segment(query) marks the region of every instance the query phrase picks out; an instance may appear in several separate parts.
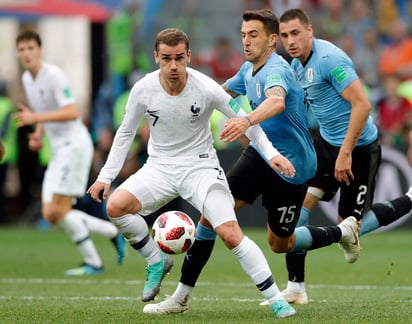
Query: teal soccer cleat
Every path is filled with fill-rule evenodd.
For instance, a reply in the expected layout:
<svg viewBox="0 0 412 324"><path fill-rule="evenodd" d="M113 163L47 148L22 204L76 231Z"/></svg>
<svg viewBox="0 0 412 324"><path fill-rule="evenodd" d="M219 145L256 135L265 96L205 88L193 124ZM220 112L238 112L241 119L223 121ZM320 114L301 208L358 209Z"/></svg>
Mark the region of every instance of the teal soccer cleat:
<svg viewBox="0 0 412 324"><path fill-rule="evenodd" d="M117 252L117 262L118 264L122 264L126 255L126 241L124 237L120 232L116 237L112 238L111 241L113 244Z"/></svg>
<svg viewBox="0 0 412 324"><path fill-rule="evenodd" d="M160 290L161 283L166 274L170 271L173 266L173 262L171 258L167 255L161 252L161 261L155 264L149 265L146 268L147 276L145 285L142 293L141 300L145 302L153 300Z"/></svg>
<svg viewBox="0 0 412 324"><path fill-rule="evenodd" d="M280 300L276 300L272 305L271 303L271 307L276 316L280 318L284 318L296 315L296 310L284 299L278 299Z"/></svg>
<svg viewBox="0 0 412 324"><path fill-rule="evenodd" d="M87 264L84 264L80 266L80 267L67 270L64 273L64 275L69 276L85 276L92 275L103 274L104 273L104 269L103 267L97 268Z"/></svg>

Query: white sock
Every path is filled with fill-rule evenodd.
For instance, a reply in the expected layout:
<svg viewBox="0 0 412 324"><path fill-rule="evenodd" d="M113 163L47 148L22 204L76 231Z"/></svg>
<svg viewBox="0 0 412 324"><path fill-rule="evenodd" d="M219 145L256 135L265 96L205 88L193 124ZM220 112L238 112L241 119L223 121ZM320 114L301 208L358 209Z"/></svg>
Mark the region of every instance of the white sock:
<svg viewBox="0 0 412 324"><path fill-rule="evenodd" d="M270 302L274 301L280 292L273 278L270 268L262 251L252 240L245 236L239 245L231 250L238 258L243 269L249 276L265 298ZM267 287L262 287L262 285L267 285Z"/></svg>
<svg viewBox="0 0 412 324"><path fill-rule="evenodd" d="M75 243L79 251L83 258L83 262L97 268L101 268L103 264L101 259L94 244L89 235L89 232L85 224L75 211L71 210L57 223L70 237L73 242Z"/></svg>
<svg viewBox="0 0 412 324"><path fill-rule="evenodd" d="M119 232L116 226L114 225L109 221L98 218L90 215L82 211L78 210L72 210L72 212L77 214L77 217L81 218L86 225L90 233L96 233L108 238L113 238L117 236Z"/></svg>
<svg viewBox="0 0 412 324"><path fill-rule="evenodd" d="M287 290L290 291L297 293L301 293L305 292L305 283L303 282L296 282L288 281L287 286Z"/></svg>
<svg viewBox="0 0 412 324"><path fill-rule="evenodd" d="M153 240L149 233L147 224L143 217L138 214L128 214L123 216L115 218L109 217L112 222L124 236L132 247L138 251L145 259L149 264L153 264L157 263L161 261L161 257L160 250Z"/></svg>
<svg viewBox="0 0 412 324"><path fill-rule="evenodd" d="M172 296L174 300L182 304L187 304L192 291L193 287L186 285L180 282L179 282L177 287L175 291Z"/></svg>

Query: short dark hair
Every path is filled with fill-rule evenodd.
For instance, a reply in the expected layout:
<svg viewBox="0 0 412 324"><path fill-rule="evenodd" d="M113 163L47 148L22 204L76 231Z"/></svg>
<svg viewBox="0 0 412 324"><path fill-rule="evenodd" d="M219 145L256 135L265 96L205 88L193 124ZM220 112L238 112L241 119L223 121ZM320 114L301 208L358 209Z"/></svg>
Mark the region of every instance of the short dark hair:
<svg viewBox="0 0 412 324"><path fill-rule="evenodd" d="M310 20L308 14L304 11L301 9L297 8L293 8L286 11L281 15L280 20L281 23L285 23L295 19L298 19L302 24L307 26L310 24Z"/></svg>
<svg viewBox="0 0 412 324"><path fill-rule="evenodd" d="M249 10L244 12L243 17L243 21L256 20L261 21L267 34L279 34L279 22L278 18L275 13L271 10L267 9L263 9L259 10Z"/></svg>
<svg viewBox="0 0 412 324"><path fill-rule="evenodd" d="M175 28L168 28L161 31L157 34L155 45L155 50L158 51L159 44L163 43L169 46L175 46L182 42L183 42L186 46L187 51L189 48L189 39L186 33L179 29Z"/></svg>
<svg viewBox="0 0 412 324"><path fill-rule="evenodd" d="M42 46L42 42L40 37L39 34L31 30L25 30L18 35L16 39L16 45L23 41L34 40L40 47Z"/></svg>

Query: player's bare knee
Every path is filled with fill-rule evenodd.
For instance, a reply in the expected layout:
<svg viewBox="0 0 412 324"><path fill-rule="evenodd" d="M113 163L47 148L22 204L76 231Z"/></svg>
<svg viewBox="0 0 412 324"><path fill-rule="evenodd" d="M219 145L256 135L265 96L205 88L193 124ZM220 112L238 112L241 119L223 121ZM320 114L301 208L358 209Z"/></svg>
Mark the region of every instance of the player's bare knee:
<svg viewBox="0 0 412 324"><path fill-rule="evenodd" d="M288 250L284 248L284 247L276 245L277 244L271 245L270 245L272 252L279 254L284 253L288 252L286 251Z"/></svg>
<svg viewBox="0 0 412 324"><path fill-rule="evenodd" d="M112 218L117 218L123 216L127 214L137 214L142 208L140 201L132 194L126 190L119 189L114 191L107 201L106 210L108 215Z"/></svg>
<svg viewBox="0 0 412 324"><path fill-rule="evenodd" d="M239 226L237 222L233 221L230 221L218 226L215 230L226 246L230 249L232 249L239 245L242 240L244 235Z"/></svg>
<svg viewBox="0 0 412 324"><path fill-rule="evenodd" d="M121 217L127 214L136 214L141 210L140 203L139 203L137 207L136 204L128 203L124 201L117 199L118 200L113 199L109 199L107 203L106 210L108 215L112 218L116 218Z"/></svg>
<svg viewBox="0 0 412 324"><path fill-rule="evenodd" d="M285 239L277 237L272 237L271 239L270 237L268 242L272 252L279 254L288 252L290 249L289 238Z"/></svg>
<svg viewBox="0 0 412 324"><path fill-rule="evenodd" d="M50 223L55 224L64 217L65 213L65 211L61 209L58 205L51 204L42 208L42 215L44 219Z"/></svg>

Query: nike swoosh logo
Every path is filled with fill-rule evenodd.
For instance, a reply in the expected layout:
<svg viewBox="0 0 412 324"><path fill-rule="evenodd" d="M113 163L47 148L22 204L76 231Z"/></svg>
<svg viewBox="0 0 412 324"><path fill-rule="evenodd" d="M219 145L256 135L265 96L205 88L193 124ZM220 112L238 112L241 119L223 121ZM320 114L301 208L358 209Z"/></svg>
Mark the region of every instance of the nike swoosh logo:
<svg viewBox="0 0 412 324"><path fill-rule="evenodd" d="M358 243L358 238L355 232L351 226L351 231L354 239L354 243L353 241L352 245L357 246L358 246L359 242Z"/></svg>

